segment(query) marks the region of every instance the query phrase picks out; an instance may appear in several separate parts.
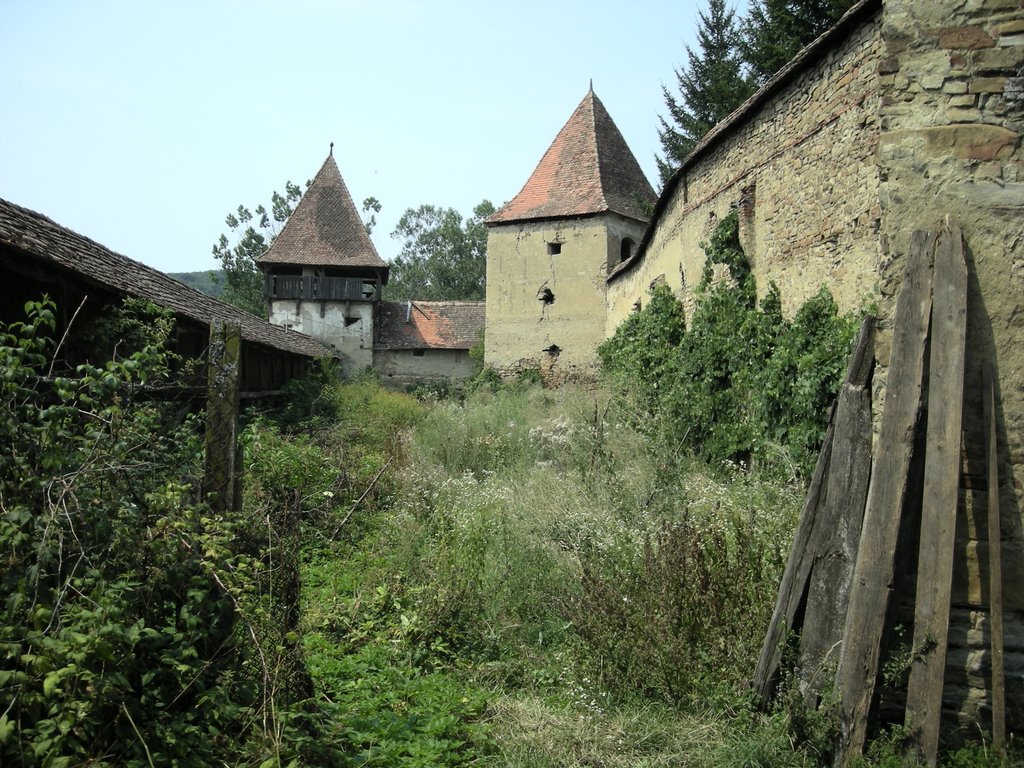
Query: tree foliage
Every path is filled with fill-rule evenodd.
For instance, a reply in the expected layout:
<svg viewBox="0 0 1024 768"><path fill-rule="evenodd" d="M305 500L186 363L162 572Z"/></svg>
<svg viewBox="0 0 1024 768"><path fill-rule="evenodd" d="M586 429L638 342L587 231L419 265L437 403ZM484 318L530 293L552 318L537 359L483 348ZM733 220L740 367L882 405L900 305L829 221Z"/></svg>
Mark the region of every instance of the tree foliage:
<svg viewBox="0 0 1024 768"><path fill-rule="evenodd" d="M716 124L738 107L753 92L753 85L744 72L739 49L740 39L734 10L726 8L726 0L709 0L707 12L700 11L698 33L699 52L686 46L687 64L675 71L678 96L663 84L663 94L669 115L659 117L662 154L657 160L662 183L666 181L703 136Z"/></svg>
<svg viewBox="0 0 1024 768"><path fill-rule="evenodd" d="M388 297L393 299L450 300L482 300L485 294L487 229L483 221L496 210L489 201L484 200L473 209L473 215L464 221L462 215L454 209L428 205L407 209L392 232L392 238L405 240L402 249L392 263L390 281L387 289Z"/></svg>
<svg viewBox="0 0 1024 768"><path fill-rule="evenodd" d="M850 6L854 0L751 0L747 16L743 19L741 49L743 58L753 79L759 85L763 84L795 56L799 51L832 25Z"/></svg>
<svg viewBox="0 0 1024 768"><path fill-rule="evenodd" d="M657 159L661 180L664 184L697 143L712 127L725 118L809 43L835 22L852 4L853 0L752 0L746 17L738 20L733 9L726 8L726 0L708 0L707 12L699 12L698 40L699 52L686 47L687 64L675 71L678 95L663 84L663 93L668 114L659 117L662 154Z"/></svg>
<svg viewBox="0 0 1024 768"><path fill-rule="evenodd" d="M255 260L266 252L287 221L302 195L302 188L287 180L284 194L273 192L269 211L262 203L252 210L240 204L234 212L228 214L225 220L231 235L221 234L212 251L215 258L220 261L223 272L224 288L220 299L262 318L268 317L263 285L263 275Z"/></svg>

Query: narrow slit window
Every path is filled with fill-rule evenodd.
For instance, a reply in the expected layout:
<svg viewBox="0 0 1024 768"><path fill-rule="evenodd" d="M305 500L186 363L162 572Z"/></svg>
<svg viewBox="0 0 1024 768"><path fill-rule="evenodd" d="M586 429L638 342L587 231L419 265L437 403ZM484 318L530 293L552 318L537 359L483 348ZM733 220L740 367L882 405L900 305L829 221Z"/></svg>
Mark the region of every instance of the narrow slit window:
<svg viewBox="0 0 1024 768"><path fill-rule="evenodd" d="M547 251L548 255L556 255L561 253L562 243L558 242L547 242Z"/></svg>

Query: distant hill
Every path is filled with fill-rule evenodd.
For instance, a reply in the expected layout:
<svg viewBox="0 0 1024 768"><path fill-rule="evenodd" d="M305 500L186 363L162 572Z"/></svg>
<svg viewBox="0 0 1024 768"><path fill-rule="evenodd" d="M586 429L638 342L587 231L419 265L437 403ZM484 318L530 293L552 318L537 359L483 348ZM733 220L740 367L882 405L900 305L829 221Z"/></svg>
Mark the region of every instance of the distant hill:
<svg viewBox="0 0 1024 768"><path fill-rule="evenodd" d="M222 270L205 270L205 271L166 273L171 277L203 293L218 299L223 291Z"/></svg>

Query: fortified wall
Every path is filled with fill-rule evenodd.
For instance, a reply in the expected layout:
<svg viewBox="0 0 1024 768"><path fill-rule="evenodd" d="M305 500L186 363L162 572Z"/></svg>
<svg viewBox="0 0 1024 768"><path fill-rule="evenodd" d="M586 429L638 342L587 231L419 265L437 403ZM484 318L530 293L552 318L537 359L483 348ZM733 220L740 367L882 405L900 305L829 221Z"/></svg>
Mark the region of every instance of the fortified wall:
<svg viewBox="0 0 1024 768"><path fill-rule="evenodd" d="M988 560L980 372L983 360L995 367L1005 622L1006 709L1010 730L1024 728L1024 380L1024 106L1024 16L1021 0L861 0L836 27L809 47L769 84L702 141L666 187L636 254L609 273L607 331L609 336L658 282L666 281L691 311L705 257L699 244L731 207L739 208L741 240L762 294L772 280L779 286L784 310L790 314L824 283L845 311L876 303L880 315L873 400L876 415L881 412L892 336L892 316L913 229L938 229L948 213L961 225L967 249L969 283L963 453L949 647L943 705L946 714L988 728L990 664L988 609Z"/></svg>
<svg viewBox="0 0 1024 768"><path fill-rule="evenodd" d="M876 293L880 266L878 176L875 155L878 139L878 65L882 58L878 4L864 13L872 19L833 32L837 46L790 82L752 99L729 127L720 126L702 142L662 193L652 226L641 245L643 257L628 260L614 270L609 280L607 333L610 337L654 283L664 281L683 299L689 317L692 313L692 288L700 282L705 259L700 244L731 207L739 206L741 240L755 276L761 296L772 279L779 286L784 310L791 313L826 283L844 310L859 308ZM786 69L799 69L804 63L798 58Z"/></svg>
<svg viewBox="0 0 1024 768"><path fill-rule="evenodd" d="M882 16L884 55L879 67L879 149L882 267L879 273L882 329L891 328L891 315L913 229L935 229L945 214L953 214L962 229L968 253L968 307L961 495L965 513L959 516L945 706L985 722L988 704L984 688L989 677L988 626L988 554L982 421L981 366L986 359L995 367L1006 642L1007 713L1010 727L1024 728L1024 539L1021 500L1024 480L1024 156L1020 143L1024 124L1024 17L1019 0L945 0L934 2L886 1ZM888 360L884 332L878 360Z"/></svg>

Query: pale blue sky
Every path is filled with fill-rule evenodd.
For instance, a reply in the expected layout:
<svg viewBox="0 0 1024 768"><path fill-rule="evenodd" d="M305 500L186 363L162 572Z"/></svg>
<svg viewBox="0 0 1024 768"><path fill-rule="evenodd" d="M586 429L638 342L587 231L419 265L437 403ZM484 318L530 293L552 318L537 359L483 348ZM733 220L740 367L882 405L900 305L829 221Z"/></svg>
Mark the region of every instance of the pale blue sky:
<svg viewBox="0 0 1024 768"><path fill-rule="evenodd" d="M517 193L564 122L586 93L590 80L654 185L661 83L674 83L673 68L684 60L684 43L693 44L698 2L647 0L619 3L594 0L491 2L380 0L374 3L345 0L130 2L126 0L0 0L0 197L35 210L119 252L168 272L215 268L210 248L225 227L224 216L240 203L269 202L270 191L314 176L333 141L340 170L356 202L374 194L384 205L373 240L382 257L393 258L401 245L389 235L403 210L424 203L455 207L466 214L484 197L499 205Z"/></svg>

